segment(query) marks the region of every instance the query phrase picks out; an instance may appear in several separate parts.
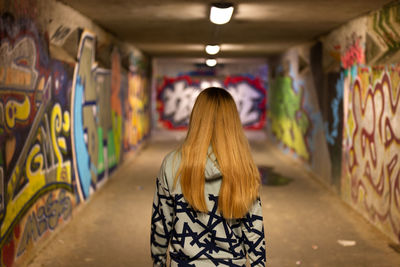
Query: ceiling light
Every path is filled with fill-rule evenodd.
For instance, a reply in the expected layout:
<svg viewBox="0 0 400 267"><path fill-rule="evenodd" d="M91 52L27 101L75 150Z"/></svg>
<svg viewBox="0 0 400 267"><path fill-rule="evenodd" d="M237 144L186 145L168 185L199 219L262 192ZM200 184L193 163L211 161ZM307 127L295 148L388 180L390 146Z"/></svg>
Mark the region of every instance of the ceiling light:
<svg viewBox="0 0 400 267"><path fill-rule="evenodd" d="M217 62L217 60L215 59L208 59L206 60L206 64L208 67L212 67L216 66Z"/></svg>
<svg viewBox="0 0 400 267"><path fill-rule="evenodd" d="M220 46L218 45L207 45L205 48L206 53L212 55L213 55L217 54L220 50Z"/></svg>
<svg viewBox="0 0 400 267"><path fill-rule="evenodd" d="M233 5L229 3L215 3L211 5L210 17L210 21L214 23L219 25L227 23L230 20L233 13L233 9L234 9Z"/></svg>

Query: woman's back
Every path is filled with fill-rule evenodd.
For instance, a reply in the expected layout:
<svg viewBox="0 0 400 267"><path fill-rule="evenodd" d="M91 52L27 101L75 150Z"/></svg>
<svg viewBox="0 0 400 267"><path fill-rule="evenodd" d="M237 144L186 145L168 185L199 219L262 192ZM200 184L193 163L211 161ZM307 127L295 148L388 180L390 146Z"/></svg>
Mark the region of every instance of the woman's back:
<svg viewBox="0 0 400 267"><path fill-rule="evenodd" d="M157 189L153 206L151 242L152 240L152 254L155 261L155 266L164 266L165 251L170 239L170 248L171 266L214 266L245 266L247 253L252 262L252 266L265 266L265 246L261 206L259 200L255 201L254 205L246 216L240 219L225 219L218 210L218 198L222 177L215 157L210 146L205 169L205 194L208 213L197 212L187 203L183 195L179 184L172 189L175 175L180 165L181 157L179 151L173 151L165 157L157 181Z"/></svg>
<svg viewBox="0 0 400 267"><path fill-rule="evenodd" d="M151 241L152 255L155 266L165 266L167 248L170 244L171 266L245 266L247 254L252 266L265 266L265 246L261 204L259 198L260 175L253 161L248 143L243 131L236 105L232 97L226 90L219 88L207 88L200 93L192 110L187 137L180 148L166 156L157 179L157 184L153 207Z"/></svg>

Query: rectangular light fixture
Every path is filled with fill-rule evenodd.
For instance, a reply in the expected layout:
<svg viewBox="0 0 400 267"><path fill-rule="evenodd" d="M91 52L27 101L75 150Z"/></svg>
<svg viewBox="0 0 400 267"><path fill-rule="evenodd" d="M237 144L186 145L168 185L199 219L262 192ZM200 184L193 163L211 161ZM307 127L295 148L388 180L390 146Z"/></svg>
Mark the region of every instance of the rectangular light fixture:
<svg viewBox="0 0 400 267"><path fill-rule="evenodd" d="M211 5L210 16L210 21L214 23L219 25L228 23L230 20L232 16L234 8L232 4L228 3L215 3Z"/></svg>

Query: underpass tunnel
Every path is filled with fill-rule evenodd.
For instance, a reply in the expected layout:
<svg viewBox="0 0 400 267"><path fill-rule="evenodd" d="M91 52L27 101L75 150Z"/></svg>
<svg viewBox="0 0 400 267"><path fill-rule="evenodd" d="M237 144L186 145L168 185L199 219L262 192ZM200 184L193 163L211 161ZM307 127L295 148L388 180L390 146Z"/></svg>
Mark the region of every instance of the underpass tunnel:
<svg viewBox="0 0 400 267"><path fill-rule="evenodd" d="M316 0L222 1L134 0L97 1L93 0L0 0L0 266L61 266L153 266L150 249L152 210L157 178L164 157L184 142L193 105L200 92L209 87L219 87L228 91L233 98L256 165L260 174L260 190L266 246L266 266L370 266L389 267L400 266L400 44L399 1L381 0L343 0L321 1ZM210 22L212 6L234 9L229 21L223 24ZM189 246L204 246L205 255L212 249L198 240Z"/></svg>

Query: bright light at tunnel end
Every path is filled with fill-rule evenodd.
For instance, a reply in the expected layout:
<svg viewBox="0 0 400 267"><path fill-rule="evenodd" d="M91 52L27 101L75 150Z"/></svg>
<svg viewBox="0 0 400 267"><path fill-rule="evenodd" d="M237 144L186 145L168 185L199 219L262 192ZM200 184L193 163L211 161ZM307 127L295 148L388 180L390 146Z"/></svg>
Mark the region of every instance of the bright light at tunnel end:
<svg viewBox="0 0 400 267"><path fill-rule="evenodd" d="M220 50L220 46L218 45L207 45L205 48L206 53L210 55L214 55L218 53Z"/></svg>
<svg viewBox="0 0 400 267"><path fill-rule="evenodd" d="M212 67L216 66L217 62L217 60L215 59L208 59L206 60L206 64L208 67Z"/></svg>
<svg viewBox="0 0 400 267"><path fill-rule="evenodd" d="M215 3L211 5L210 16L210 21L214 23L219 25L224 24L229 22L232 16L234 8L232 4L228 3Z"/></svg>

